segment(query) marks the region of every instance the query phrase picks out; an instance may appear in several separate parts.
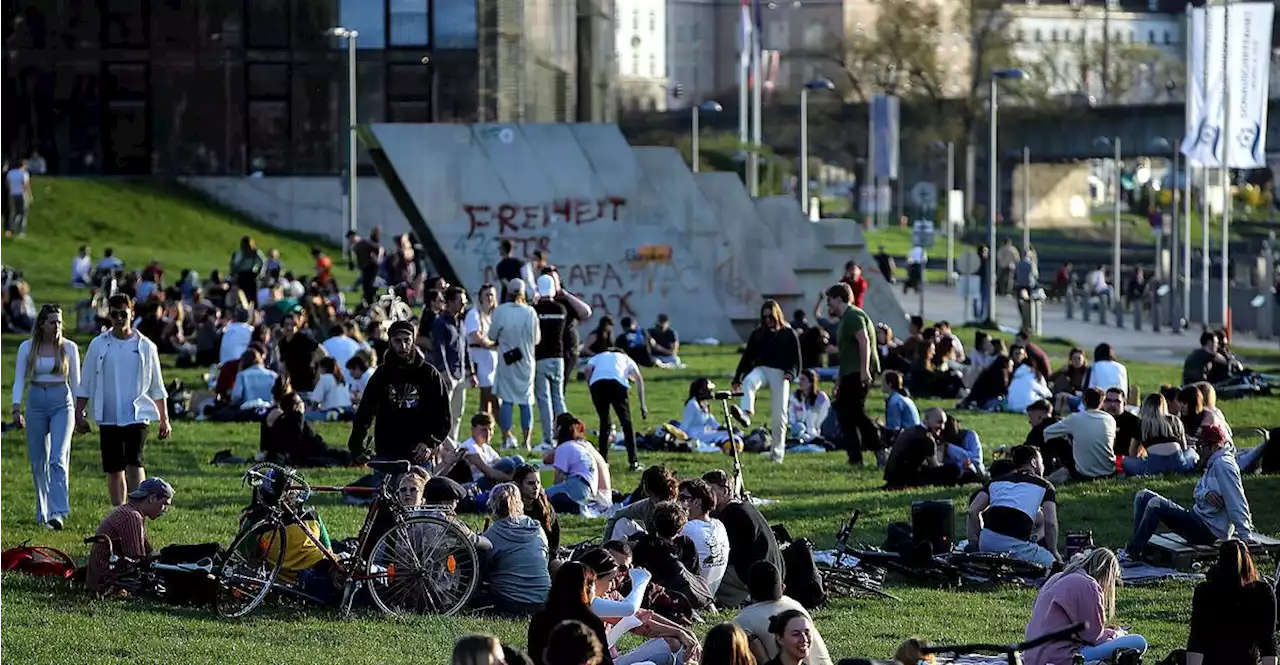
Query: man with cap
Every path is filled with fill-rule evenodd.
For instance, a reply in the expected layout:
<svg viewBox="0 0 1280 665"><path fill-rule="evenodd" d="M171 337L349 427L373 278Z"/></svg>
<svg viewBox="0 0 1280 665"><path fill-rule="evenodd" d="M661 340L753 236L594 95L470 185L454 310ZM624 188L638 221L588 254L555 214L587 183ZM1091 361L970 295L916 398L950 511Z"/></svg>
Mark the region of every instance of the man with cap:
<svg viewBox="0 0 1280 665"><path fill-rule="evenodd" d="M758 663L778 662L780 648L777 641L769 630L771 618L787 611L797 611L813 624L812 618L802 604L786 595L781 571L774 564L767 561L759 561L750 567L747 583L753 603L741 611L732 621L747 634L750 648ZM810 637L812 642L809 656L803 661L808 665L832 665L833 661L816 626Z"/></svg>
<svg viewBox="0 0 1280 665"><path fill-rule="evenodd" d="M568 321L567 307L556 300L557 285L554 276L547 274L539 277L537 281L537 300L534 306L539 322L540 339L535 348L536 368L534 382L534 391L541 424L544 443L550 448L554 445L551 439L555 417L566 411L564 393L565 352L564 347L564 331Z"/></svg>
<svg viewBox="0 0 1280 665"><path fill-rule="evenodd" d="M501 401L498 416L505 446L529 449L533 427L532 408L534 402L535 346L541 341L538 314L528 303L527 285L523 279L514 279L507 282L505 301L492 312L488 337L497 345L498 359L493 390L494 396ZM522 436L518 447L512 433L514 422L514 409L518 406L521 414Z"/></svg>
<svg viewBox="0 0 1280 665"><path fill-rule="evenodd" d="M655 326L648 331L655 363L680 368L684 366L678 356L680 342L678 334L670 325L670 317L664 313L660 313L657 318Z"/></svg>
<svg viewBox="0 0 1280 665"><path fill-rule="evenodd" d="M374 457L390 460L411 460L417 463L425 463L434 449L449 436L453 426L449 390L439 372L427 362L415 345L415 327L407 321L396 321L390 325L388 336L389 353L383 363L369 380L355 416L348 445L353 457L358 460L367 460L369 456L365 440L369 429L376 419Z"/></svg>
<svg viewBox="0 0 1280 665"><path fill-rule="evenodd" d="M153 549L146 534L146 519L157 519L165 514L172 504L174 489L167 481L158 477L150 477L140 482L135 489L129 492L125 503L113 509L102 521L96 532L96 536L104 536L110 540L110 549L105 543L94 543L87 561L86 586L93 592L103 594L111 591L115 587L116 578L110 571L109 550L120 557L143 558L152 555Z"/></svg>

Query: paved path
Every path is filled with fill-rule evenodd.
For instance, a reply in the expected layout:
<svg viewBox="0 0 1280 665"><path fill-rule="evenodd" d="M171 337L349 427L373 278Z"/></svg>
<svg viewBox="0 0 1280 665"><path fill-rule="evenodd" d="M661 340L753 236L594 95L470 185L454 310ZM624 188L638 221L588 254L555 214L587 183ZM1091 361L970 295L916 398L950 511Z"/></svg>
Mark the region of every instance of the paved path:
<svg viewBox="0 0 1280 665"><path fill-rule="evenodd" d="M1118 356L1156 363L1180 364L1189 352L1197 346L1200 327L1193 325L1190 331L1175 335L1164 325L1160 333L1151 332L1149 322L1144 322L1144 329L1136 332L1129 327L1121 329L1110 323L1105 326L1098 324L1095 317L1091 323L1081 322L1078 311L1074 320L1067 320L1062 303L1046 303L1042 317L1042 331L1045 336L1062 337L1076 341L1090 352L1094 345L1104 342L1110 343ZM924 316L931 320L949 320L954 326L965 322L965 303L954 288L931 284L925 286L924 303ZM1016 331L1020 320L1014 300L1008 297L997 297L996 318L1011 337ZM1236 334L1232 345L1247 357L1247 349L1278 349L1280 345L1277 341L1260 340L1243 334ZM895 292L906 313L911 315L920 313L920 298L915 292L905 297L899 284L894 286Z"/></svg>

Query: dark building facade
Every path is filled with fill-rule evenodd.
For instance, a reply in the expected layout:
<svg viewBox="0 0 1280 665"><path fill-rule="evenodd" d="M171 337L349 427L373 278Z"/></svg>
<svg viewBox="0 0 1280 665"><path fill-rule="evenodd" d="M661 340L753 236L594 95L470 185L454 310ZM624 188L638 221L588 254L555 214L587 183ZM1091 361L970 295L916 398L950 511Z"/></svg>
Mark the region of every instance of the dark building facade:
<svg viewBox="0 0 1280 665"><path fill-rule="evenodd" d="M504 42L485 0L5 0L4 137L6 156L13 158L39 149L52 173L155 174L337 173L345 162L347 115L347 42L327 34L336 25L357 31L357 117L360 122L473 122L517 119L500 108L500 79L507 77L496 49ZM573 120L572 111L557 117L534 113L530 121ZM569 57L562 68L574 73L577 58Z"/></svg>

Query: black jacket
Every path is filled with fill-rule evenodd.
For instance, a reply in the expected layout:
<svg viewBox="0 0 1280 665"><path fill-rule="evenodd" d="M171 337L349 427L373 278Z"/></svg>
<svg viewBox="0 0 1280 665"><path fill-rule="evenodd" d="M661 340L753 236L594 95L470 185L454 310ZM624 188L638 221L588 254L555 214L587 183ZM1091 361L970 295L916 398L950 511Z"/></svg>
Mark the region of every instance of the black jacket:
<svg viewBox="0 0 1280 665"><path fill-rule="evenodd" d="M396 460L412 460L415 447L421 443L434 447L445 439L451 431L452 423L449 393L439 372L426 362L422 354L416 350L411 361L405 361L393 353L388 355L369 380L355 416L348 446L353 456L358 457L366 453L365 438L370 427L376 419L374 451L378 458Z"/></svg>
<svg viewBox="0 0 1280 665"><path fill-rule="evenodd" d="M799 339L795 330L789 327L783 327L775 330L758 327L751 334L736 370L733 382L740 383L749 372L758 366L780 369L794 377L799 375L801 367L801 353Z"/></svg>

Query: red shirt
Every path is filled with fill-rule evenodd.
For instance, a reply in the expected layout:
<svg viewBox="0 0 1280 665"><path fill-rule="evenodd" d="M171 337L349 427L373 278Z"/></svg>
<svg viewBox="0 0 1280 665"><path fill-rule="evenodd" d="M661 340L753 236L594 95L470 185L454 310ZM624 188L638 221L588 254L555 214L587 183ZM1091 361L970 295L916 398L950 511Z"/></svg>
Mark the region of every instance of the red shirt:
<svg viewBox="0 0 1280 665"><path fill-rule="evenodd" d="M868 285L865 277L860 276L856 279L845 276L840 280L851 287L853 298L853 304L859 308L863 307L864 298Z"/></svg>
<svg viewBox="0 0 1280 665"><path fill-rule="evenodd" d="M331 278L331 273L333 262L327 255L322 254L316 258L315 266L316 274L316 281L322 284L327 283Z"/></svg>
<svg viewBox="0 0 1280 665"><path fill-rule="evenodd" d="M145 517L133 506L127 503L112 510L102 521L96 533L107 536L111 541L114 553L119 556L138 558L151 554L151 548L146 535ZM110 589L114 582L114 576L109 570L109 559L106 546L96 542L92 548L87 562L86 585L93 592Z"/></svg>

